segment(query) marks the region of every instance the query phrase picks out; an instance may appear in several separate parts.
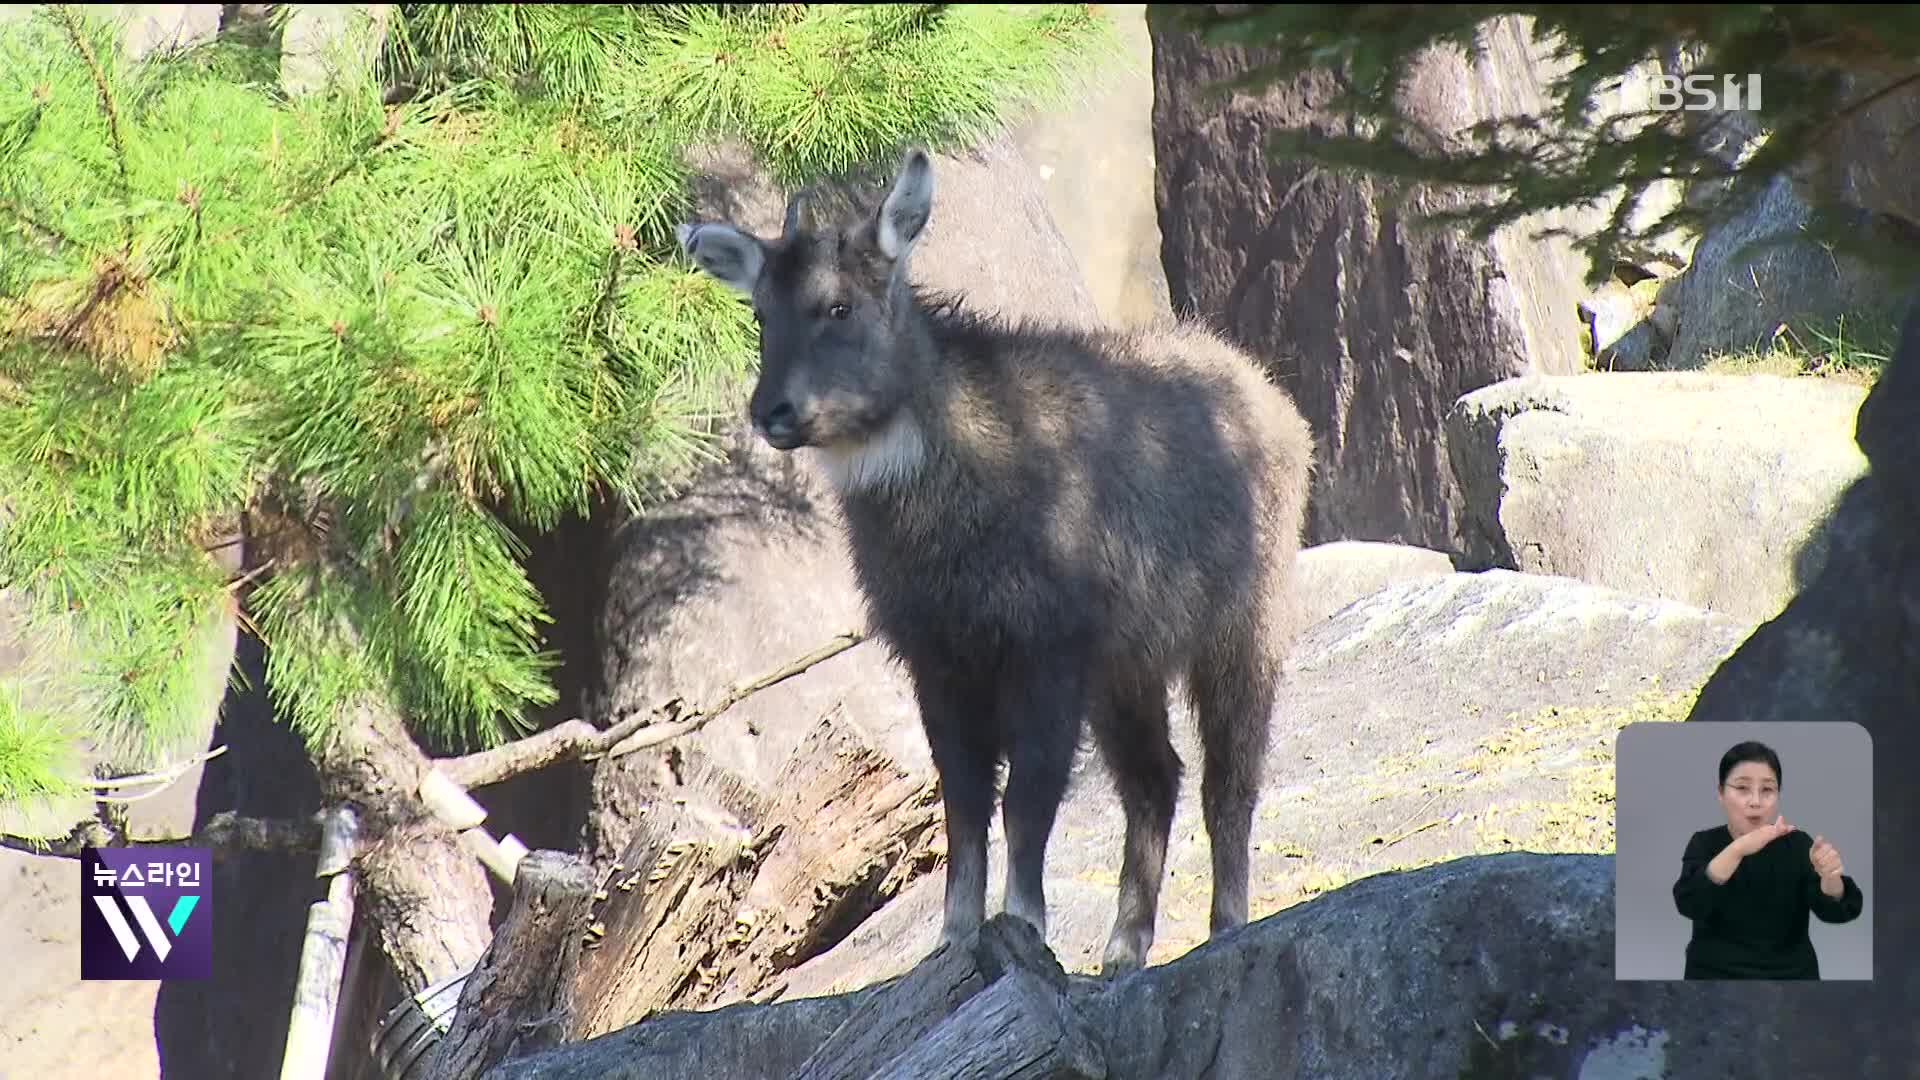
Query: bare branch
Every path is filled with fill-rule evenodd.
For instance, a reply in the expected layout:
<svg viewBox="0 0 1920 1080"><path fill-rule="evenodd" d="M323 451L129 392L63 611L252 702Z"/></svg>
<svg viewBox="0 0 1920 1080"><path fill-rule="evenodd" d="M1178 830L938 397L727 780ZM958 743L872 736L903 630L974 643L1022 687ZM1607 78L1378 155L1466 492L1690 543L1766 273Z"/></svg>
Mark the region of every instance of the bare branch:
<svg viewBox="0 0 1920 1080"><path fill-rule="evenodd" d="M565 760L618 756L668 741L699 729L755 693L792 678L866 640L863 631L846 631L809 653L729 690L718 702L683 713L677 699L649 713L638 714L602 731L577 717L542 732L498 748L436 762L434 767L463 788L481 787ZM661 715L672 717L667 723L652 723Z"/></svg>
<svg viewBox="0 0 1920 1080"><path fill-rule="evenodd" d="M229 811L218 814L190 835L131 839L118 835L98 821L83 822L65 837L50 840L0 835L0 846L33 854L79 859L83 848L162 846L185 846L210 848L217 858L235 851L270 851L297 852L317 849L320 829L316 819L266 819L242 816Z"/></svg>
<svg viewBox="0 0 1920 1080"><path fill-rule="evenodd" d="M663 743L701 728L753 694L796 676L864 641L866 635L857 631L847 631L837 636L829 643L800 658L732 689L716 704L697 709L679 721L648 727L606 752L606 756L614 757Z"/></svg>
<svg viewBox="0 0 1920 1080"><path fill-rule="evenodd" d="M225 753L228 747L224 744L163 769L143 774L90 781L86 786L96 789L115 790L150 783L158 784L154 790L132 796L95 795L97 801L120 802L132 802L151 797L175 783L194 768Z"/></svg>
<svg viewBox="0 0 1920 1080"><path fill-rule="evenodd" d="M436 769L465 789L482 787L565 760L580 758L606 748L605 736L618 733L623 736L643 726L651 718L642 714L603 732L582 719L570 719L552 728L494 749L436 762Z"/></svg>

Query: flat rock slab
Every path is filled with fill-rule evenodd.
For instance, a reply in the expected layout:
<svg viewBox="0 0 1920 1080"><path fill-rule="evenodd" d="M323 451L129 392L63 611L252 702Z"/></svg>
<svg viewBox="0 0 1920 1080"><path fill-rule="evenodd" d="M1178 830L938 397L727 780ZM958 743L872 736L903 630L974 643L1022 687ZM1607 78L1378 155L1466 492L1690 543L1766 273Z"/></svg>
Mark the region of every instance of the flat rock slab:
<svg viewBox="0 0 1920 1080"><path fill-rule="evenodd" d="M1381 542L1345 540L1313 546L1301 550L1297 559L1297 585L1301 598L1301 619L1309 624L1329 616L1358 599L1402 581L1446 575L1456 569L1449 554L1420 547Z"/></svg>
<svg viewBox="0 0 1920 1080"><path fill-rule="evenodd" d="M1614 735L1628 721L1681 719L1686 698L1751 631L1751 624L1668 601L1639 598L1566 579L1495 571L1419 578L1378 591L1315 625L1299 642L1289 688L1277 713L1265 794L1254 825L1252 916L1257 919L1371 873L1519 846L1548 851L1611 851L1611 813L1596 794L1611 795ZM1124 818L1096 757L1083 755L1048 854L1049 943L1069 972L1095 973L1113 915ZM936 871L908 888L832 950L790 972L785 997L844 991L902 973L937 945L945 874ZM1185 709L1176 707L1174 745L1188 765L1176 814L1153 963L1165 963L1206 940L1211 863L1199 807L1200 755ZM990 847L989 911L1002 902L1004 842L996 824Z"/></svg>
<svg viewBox="0 0 1920 1080"><path fill-rule="evenodd" d="M1093 1029L1105 1033L1109 1080L1280 1080L1374 1080L1385 1077L1562 1077L1586 1080L1785 1074L1763 1062L1778 1032L1750 1030L1755 1018L1771 1015L1787 997L1780 986L1616 982L1612 975L1614 863L1606 856L1511 854L1459 860L1409 873L1381 875L1246 928L1171 965L1106 985L1082 983L1076 1005Z"/></svg>

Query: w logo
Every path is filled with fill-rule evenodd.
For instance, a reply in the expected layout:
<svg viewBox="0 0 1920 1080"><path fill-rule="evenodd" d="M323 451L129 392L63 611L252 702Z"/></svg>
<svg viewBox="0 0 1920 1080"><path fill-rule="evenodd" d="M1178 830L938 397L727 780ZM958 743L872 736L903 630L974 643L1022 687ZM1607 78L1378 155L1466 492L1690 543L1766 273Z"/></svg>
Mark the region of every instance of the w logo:
<svg viewBox="0 0 1920 1080"><path fill-rule="evenodd" d="M163 964L173 948L172 942L162 930L146 897L133 895L125 900L146 939ZM112 896L96 895L93 899L129 963L135 961L139 954L140 944ZM177 898L166 923L176 938L180 935L199 899L198 895L184 895Z"/></svg>
<svg viewBox="0 0 1920 1080"><path fill-rule="evenodd" d="M82 850L81 968L82 980L201 979L210 976L212 943L211 921L210 860L207 848L139 847Z"/></svg>

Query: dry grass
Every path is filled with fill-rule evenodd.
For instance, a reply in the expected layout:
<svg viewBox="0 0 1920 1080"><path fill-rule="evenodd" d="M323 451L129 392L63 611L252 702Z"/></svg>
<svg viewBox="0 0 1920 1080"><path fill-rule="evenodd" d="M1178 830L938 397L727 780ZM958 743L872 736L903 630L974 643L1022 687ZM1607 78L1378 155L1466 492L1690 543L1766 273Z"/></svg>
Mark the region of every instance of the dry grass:
<svg viewBox="0 0 1920 1080"><path fill-rule="evenodd" d="M1458 823L1472 828L1476 854L1516 850L1552 853L1611 853L1614 849L1615 749L1618 732L1632 723L1684 721L1698 695L1698 687L1674 693L1648 692L1623 709L1589 708L1548 708L1481 741L1478 752L1462 764L1477 777L1510 779L1516 774L1532 774L1555 785L1557 797L1542 801L1492 803Z"/></svg>
<svg viewBox="0 0 1920 1080"><path fill-rule="evenodd" d="M1320 857L1276 843L1262 844L1262 849L1305 859L1290 888L1267 892L1256 899L1263 916L1377 873L1413 870L1467 856L1518 851L1546 853L1611 853L1614 849L1615 749L1618 732L1632 723L1684 721L1698 695L1698 687L1675 692L1650 689L1625 707L1551 707L1518 719L1479 740L1466 758L1454 760L1424 751L1432 736L1421 736L1422 747L1386 757L1376 771L1354 781L1368 806L1397 794L1417 800L1415 810L1365 840L1364 853L1383 853L1405 839L1439 830L1445 840L1423 855L1384 863L1375 858ZM1544 796L1497 799L1492 793L1545 786Z"/></svg>
<svg viewBox="0 0 1920 1080"><path fill-rule="evenodd" d="M1784 324L1777 328L1765 349L1731 353L1717 353L1708 357L1704 370L1718 374L1829 378L1870 387L1889 361L1898 330L1890 320L1867 318L1848 320L1842 317L1829 326L1797 330Z"/></svg>

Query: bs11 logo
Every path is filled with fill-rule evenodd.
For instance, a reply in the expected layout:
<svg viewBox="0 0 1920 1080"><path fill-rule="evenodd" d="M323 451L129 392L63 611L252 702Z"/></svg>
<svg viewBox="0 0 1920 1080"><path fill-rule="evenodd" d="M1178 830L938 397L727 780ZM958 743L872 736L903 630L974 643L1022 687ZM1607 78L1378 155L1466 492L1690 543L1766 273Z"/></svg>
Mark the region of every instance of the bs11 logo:
<svg viewBox="0 0 1920 1080"><path fill-rule="evenodd" d="M1762 104L1762 78L1758 73L1742 76L1728 75L1718 78L1708 75L1658 75L1653 78L1652 107L1657 110L1708 111L1760 111Z"/></svg>
<svg viewBox="0 0 1920 1080"><path fill-rule="evenodd" d="M83 980L190 980L210 977L212 944L209 849L200 848L144 847L82 849L81 976Z"/></svg>

